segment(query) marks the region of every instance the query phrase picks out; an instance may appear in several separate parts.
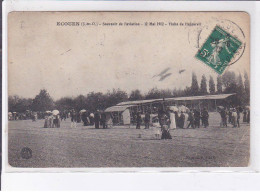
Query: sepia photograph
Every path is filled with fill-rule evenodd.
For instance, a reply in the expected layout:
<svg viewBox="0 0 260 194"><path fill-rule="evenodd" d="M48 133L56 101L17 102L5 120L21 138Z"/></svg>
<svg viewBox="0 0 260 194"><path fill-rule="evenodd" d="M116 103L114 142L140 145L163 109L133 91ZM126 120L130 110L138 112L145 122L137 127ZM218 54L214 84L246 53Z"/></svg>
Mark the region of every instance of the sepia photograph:
<svg viewBox="0 0 260 194"><path fill-rule="evenodd" d="M250 16L245 12L36 12L23 12L16 11L8 13L8 98L7 157L10 168L103 168L186 167L248 167L250 163Z"/></svg>

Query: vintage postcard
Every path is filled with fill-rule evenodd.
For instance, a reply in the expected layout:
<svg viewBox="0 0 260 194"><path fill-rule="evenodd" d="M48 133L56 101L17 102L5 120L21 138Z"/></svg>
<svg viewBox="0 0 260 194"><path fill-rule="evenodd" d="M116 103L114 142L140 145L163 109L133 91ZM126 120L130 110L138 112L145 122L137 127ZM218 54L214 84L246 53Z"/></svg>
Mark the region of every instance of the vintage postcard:
<svg viewBox="0 0 260 194"><path fill-rule="evenodd" d="M8 112L8 127L7 131L8 141L8 166L15 168L59 168L176 167L246 167L250 164L250 16L245 12L11 12L8 16Z"/></svg>

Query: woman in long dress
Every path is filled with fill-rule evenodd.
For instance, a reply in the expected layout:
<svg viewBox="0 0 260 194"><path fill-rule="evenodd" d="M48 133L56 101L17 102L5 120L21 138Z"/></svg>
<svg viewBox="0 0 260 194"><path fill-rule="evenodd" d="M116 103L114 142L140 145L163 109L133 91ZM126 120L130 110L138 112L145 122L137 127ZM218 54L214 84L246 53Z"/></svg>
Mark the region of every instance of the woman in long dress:
<svg viewBox="0 0 260 194"><path fill-rule="evenodd" d="M162 132L161 139L172 139L171 135L169 131L169 123L170 121L167 115L165 114L163 114L161 120L161 130Z"/></svg>
<svg viewBox="0 0 260 194"><path fill-rule="evenodd" d="M189 120L188 122L189 115L186 113L184 113L185 117L184 124L184 129L187 125L188 127Z"/></svg>
<svg viewBox="0 0 260 194"><path fill-rule="evenodd" d="M112 114L110 113L109 112L106 116L106 121L107 119L106 124L107 122L107 128L112 128L113 124L112 119Z"/></svg>
<svg viewBox="0 0 260 194"><path fill-rule="evenodd" d="M176 124L175 117L175 113L172 111L170 111L170 129L176 129Z"/></svg>
<svg viewBox="0 0 260 194"><path fill-rule="evenodd" d="M45 115L45 117L44 128L48 128L48 121L49 123L48 119L48 115Z"/></svg>
<svg viewBox="0 0 260 194"><path fill-rule="evenodd" d="M237 118L237 112L235 108L234 107L232 114L233 127L237 127L237 120L238 116Z"/></svg>

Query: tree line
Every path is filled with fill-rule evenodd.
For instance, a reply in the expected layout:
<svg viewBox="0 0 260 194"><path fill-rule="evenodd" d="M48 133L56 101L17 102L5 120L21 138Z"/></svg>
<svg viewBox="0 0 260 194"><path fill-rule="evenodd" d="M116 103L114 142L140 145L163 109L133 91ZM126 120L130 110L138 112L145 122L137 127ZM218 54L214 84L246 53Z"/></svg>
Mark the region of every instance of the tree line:
<svg viewBox="0 0 260 194"><path fill-rule="evenodd" d="M8 97L9 112L25 112L26 110L37 111L44 111L56 109L61 110L69 110L73 109L78 110L86 109L93 112L97 110L103 110L108 107L113 106L121 102L126 101L150 99L167 98L172 97L193 96L213 94L224 94L235 93L237 94L234 99L234 105L244 106L249 105L250 97L250 83L247 72L243 73L244 81L240 72L237 76L233 71L226 71L222 76L218 76L216 85L212 76L207 80L206 76L203 74L199 85L196 74L192 72L192 81L190 86L183 89L161 89L153 88L147 94L142 94L140 90L133 90L129 95L124 91L120 89L114 89L105 93L99 92L92 92L86 95L80 95L74 98L72 97L63 97L55 101L53 99L45 89L42 89L39 94L34 97L36 98L23 98L16 95Z"/></svg>

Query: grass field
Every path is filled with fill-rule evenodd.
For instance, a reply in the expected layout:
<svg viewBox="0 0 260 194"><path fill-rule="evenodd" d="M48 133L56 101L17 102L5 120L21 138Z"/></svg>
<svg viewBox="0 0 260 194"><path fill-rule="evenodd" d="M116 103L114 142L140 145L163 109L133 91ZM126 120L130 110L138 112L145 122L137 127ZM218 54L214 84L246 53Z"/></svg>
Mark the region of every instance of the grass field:
<svg viewBox="0 0 260 194"><path fill-rule="evenodd" d="M60 128L43 128L44 120L39 120L33 123L31 120L19 121L10 121L8 135L8 156L9 164L14 167L116 167L215 167L230 167L247 166L249 161L249 132L250 125L242 123L240 128L232 128L231 125L227 128L219 128L220 117L217 113L210 115L209 128L189 129L179 129L171 131L173 139L169 140L159 140L155 139L155 129L143 130L145 129L138 130L133 126L129 127L115 127L111 129L95 129L92 127L85 127L80 123L77 124L77 128L70 128L70 120L63 121ZM32 157L29 159L23 159L20 154L23 147L29 147L32 151ZM141 133L141 138L138 137Z"/></svg>

